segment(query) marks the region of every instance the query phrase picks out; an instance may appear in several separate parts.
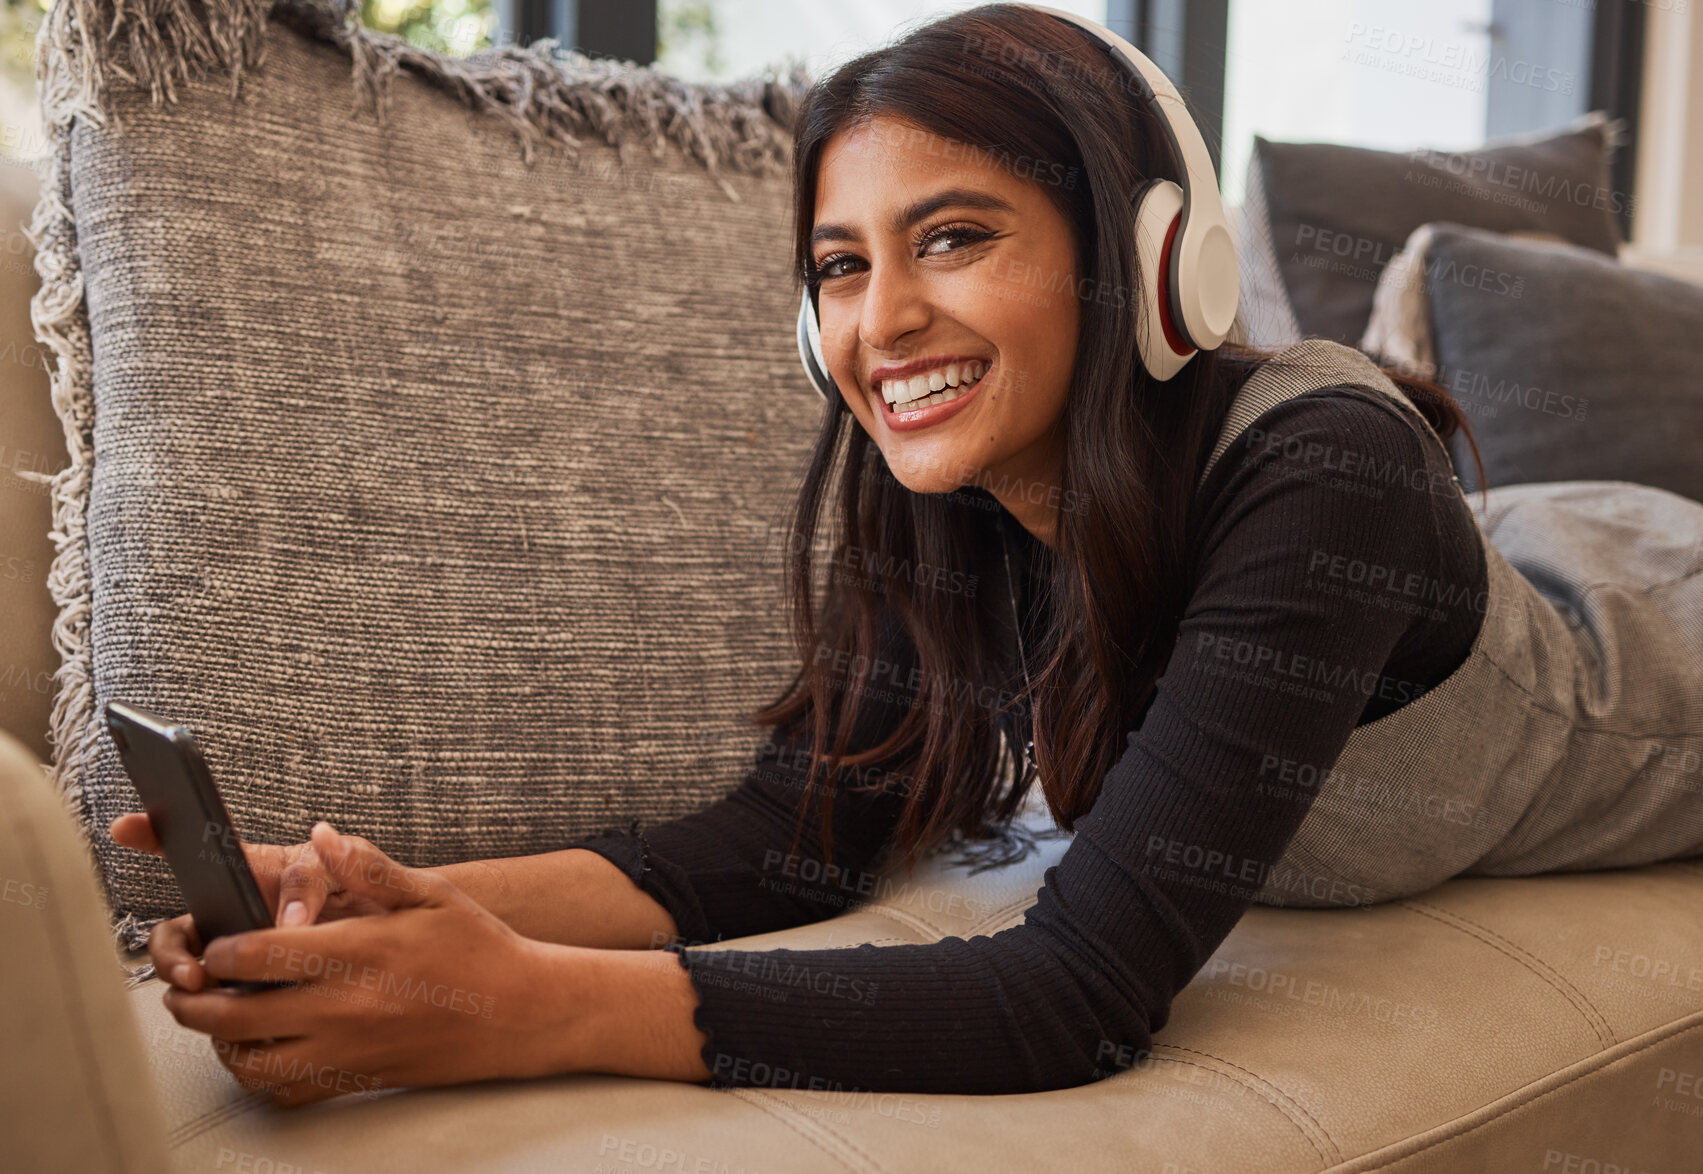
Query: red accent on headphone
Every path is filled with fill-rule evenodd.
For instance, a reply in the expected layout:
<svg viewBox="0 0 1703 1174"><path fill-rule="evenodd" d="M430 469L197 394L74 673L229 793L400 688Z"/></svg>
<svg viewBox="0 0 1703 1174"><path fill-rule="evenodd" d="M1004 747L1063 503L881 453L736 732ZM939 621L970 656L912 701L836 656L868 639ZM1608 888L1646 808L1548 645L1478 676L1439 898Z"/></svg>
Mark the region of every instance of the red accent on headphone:
<svg viewBox="0 0 1703 1174"><path fill-rule="evenodd" d="M1158 294L1157 301L1162 332L1171 349L1179 356L1192 354L1196 350L1178 330L1172 321L1168 282L1170 261L1173 241L1181 221L1180 211L1173 219L1167 231L1160 253L1157 278L1158 284Z"/></svg>

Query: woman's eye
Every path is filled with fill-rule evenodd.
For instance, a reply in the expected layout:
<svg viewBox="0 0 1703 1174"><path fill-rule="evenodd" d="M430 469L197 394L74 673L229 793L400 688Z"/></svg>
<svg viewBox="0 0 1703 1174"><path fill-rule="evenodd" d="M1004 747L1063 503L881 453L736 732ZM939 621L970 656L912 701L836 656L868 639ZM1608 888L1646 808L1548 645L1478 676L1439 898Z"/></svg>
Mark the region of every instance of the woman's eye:
<svg viewBox="0 0 1703 1174"><path fill-rule="evenodd" d="M843 263L856 261L856 258L848 254L835 254L823 259L817 266L817 279L830 278L844 275L835 268Z"/></svg>
<svg viewBox="0 0 1703 1174"><path fill-rule="evenodd" d="M959 250L955 249L934 250L932 246L937 242L954 240L964 242L964 247L992 238L994 233L969 226L944 226L927 234L916 245L924 255L940 255ZM854 266L862 262L860 257L846 253L829 255L817 264L815 274L817 282L850 275L842 266Z"/></svg>
<svg viewBox="0 0 1703 1174"><path fill-rule="evenodd" d="M930 233L924 237L921 243L924 248L925 255L931 252L933 243L943 240L958 240L973 244L990 238L993 234L986 231L965 226L947 226ZM946 252L957 251L949 248Z"/></svg>

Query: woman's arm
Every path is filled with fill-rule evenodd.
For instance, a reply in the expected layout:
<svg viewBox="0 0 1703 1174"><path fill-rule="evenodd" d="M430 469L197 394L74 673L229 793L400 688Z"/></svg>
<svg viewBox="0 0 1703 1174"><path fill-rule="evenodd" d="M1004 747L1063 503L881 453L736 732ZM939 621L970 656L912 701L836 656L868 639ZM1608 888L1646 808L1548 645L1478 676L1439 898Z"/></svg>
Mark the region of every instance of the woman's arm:
<svg viewBox="0 0 1703 1174"><path fill-rule="evenodd" d="M219 1057L240 1078L270 1081L275 1100L293 1104L362 1089L591 1071L769 1087L970 1093L1028 1092L1077 1085L1138 1063L1169 1014L1170 1002L1234 926L1305 816L1309 797L1262 785L1271 757L1324 769L1336 758L1368 700L1358 687L1306 693L1275 688L1281 670L1225 672L1219 649L1248 643L1333 665L1335 679L1389 681L1406 624L1395 610L1342 599L1311 575L1324 549L1466 581L1476 572L1438 554L1476 526L1461 498L1423 500L1388 482L1377 504L1286 456L1244 456L1220 499L1206 561L1155 699L1021 925L991 935L914 945L821 950L609 950L548 943L521 935L445 878L394 864L367 841L315 826L315 844L344 885L388 914L224 936L206 947L207 972L221 979L301 979L305 987L231 999L222 992L166 991L165 1002L179 1022L227 1042ZM1367 457L1366 470L1448 468L1399 421L1307 397L1276 407L1261 421L1311 441L1296 451L1328 453L1345 442Z"/></svg>
<svg viewBox="0 0 1703 1174"><path fill-rule="evenodd" d="M857 790L837 786L834 793L833 852L820 874L837 880L812 884L798 883L796 861L789 854L800 801L809 803L796 853L813 864L824 859L820 834L821 787L806 787L807 734L788 731L764 741L739 787L701 810L630 833L611 829L553 853L458 863L434 868L524 936L557 944L610 948L650 949L681 938L693 944L784 928L839 915L866 897L871 885L860 885L891 838L904 803L903 789ZM875 690L865 699L849 742L851 753L883 742L905 717L909 706L891 690ZM907 680L919 654L891 611L882 608L879 657L897 666L890 679ZM860 785L886 776L873 765L856 771Z"/></svg>
<svg viewBox="0 0 1703 1174"><path fill-rule="evenodd" d="M897 793L866 794L840 789L835 798L832 875L849 883L812 886L778 882L797 871L787 863L796 808L803 785L803 747L786 740L764 744L739 788L704 809L631 835L610 831L580 842L588 845L528 856L462 862L432 867L522 935L544 942L588 947L650 949L682 937L695 944L834 917L860 900L855 881L866 873L889 838L900 809ZM797 854L812 861L822 859L817 808L813 801Z"/></svg>
<svg viewBox="0 0 1703 1174"><path fill-rule="evenodd" d="M634 883L623 870L595 851L572 848L534 855L460 862L425 869L443 876L523 936L547 943L611 949L650 947L676 937L674 919L666 909Z"/></svg>
<svg viewBox="0 0 1703 1174"><path fill-rule="evenodd" d="M832 855L823 853L819 826L822 788L805 788L804 764L808 751L803 739L782 738L764 744L740 788L698 812L630 834L606 833L583 842L670 913L678 935L689 945L769 931L835 917L865 899L873 886L858 882L870 876L896 825L904 800L898 788L874 792L835 788ZM896 707L887 708L888 717L860 721L853 748L872 744L870 731L888 719L897 725ZM793 838L800 802L808 805L795 849ZM673 937L654 937L636 945L652 947L667 944ZM799 880L800 860L810 862L811 882ZM864 783L883 776L867 768L859 776Z"/></svg>

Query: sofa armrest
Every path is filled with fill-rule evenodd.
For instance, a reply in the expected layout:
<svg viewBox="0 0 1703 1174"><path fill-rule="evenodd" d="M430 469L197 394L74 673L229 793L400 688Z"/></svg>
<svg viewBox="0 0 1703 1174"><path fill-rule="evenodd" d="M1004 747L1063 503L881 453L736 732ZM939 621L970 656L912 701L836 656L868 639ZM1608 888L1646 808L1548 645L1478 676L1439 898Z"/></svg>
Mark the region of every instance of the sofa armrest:
<svg viewBox="0 0 1703 1174"><path fill-rule="evenodd" d="M168 1170L164 1132L152 1073L106 929L111 919L87 845L40 762L16 739L0 731L0 792L7 796L0 822L0 1038L6 1041L6 1061L0 1068L0 1165L7 1169L163 1174Z"/></svg>

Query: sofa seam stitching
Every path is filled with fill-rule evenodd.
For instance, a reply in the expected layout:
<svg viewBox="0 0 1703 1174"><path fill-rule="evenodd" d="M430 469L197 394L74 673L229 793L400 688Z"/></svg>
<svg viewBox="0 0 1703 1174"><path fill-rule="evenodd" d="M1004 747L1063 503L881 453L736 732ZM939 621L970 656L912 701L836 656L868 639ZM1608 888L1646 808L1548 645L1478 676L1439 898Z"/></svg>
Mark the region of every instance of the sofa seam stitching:
<svg viewBox="0 0 1703 1174"><path fill-rule="evenodd" d="M1339 1163L1342 1159L1340 1146L1320 1122L1312 1115L1308 1109L1278 1085L1235 1063L1211 1053L1175 1044L1156 1044L1152 1050L1185 1052L1207 1057L1259 1083L1247 1085L1255 1091L1263 1093L1257 1084L1264 1084L1279 1093L1278 1098L1268 1098L1268 1102L1278 1109L1308 1141L1322 1160ZM1332 1152L1327 1153L1309 1131L1301 1127L1285 1106L1290 1106L1310 1123L1327 1142ZM1204 1069L1208 1066L1174 1056L1169 1058L1180 1063L1187 1063Z"/></svg>
<svg viewBox="0 0 1703 1174"><path fill-rule="evenodd" d="M1529 1108L1544 1098L1586 1077L1597 1075L1606 1070L1607 1065L1583 1071L1531 1098L1510 1107L1504 1112L1476 1123L1460 1132L1439 1138L1421 1148L1374 1167L1366 1167L1358 1174L1375 1174L1379 1171L1389 1169L1397 1163L1406 1161L1448 1142L1465 1136L1512 1114ZM1610 1062L1617 1063L1681 1036L1703 1028L1703 1020L1672 1034L1653 1041Z"/></svg>
<svg viewBox="0 0 1703 1174"><path fill-rule="evenodd" d="M754 1088L741 1088L732 1090L743 1100L779 1120L799 1136L810 1141L823 1151L848 1165L843 1154L836 1154L804 1128L806 1120L789 1105L766 1090ZM864 1163L865 1170L885 1174L886 1168L852 1141L820 1122L808 1121L810 1127L827 1135Z"/></svg>
<svg viewBox="0 0 1703 1174"><path fill-rule="evenodd" d="M174 1151L193 1139L206 1133L209 1129L261 1107L267 1102L266 1093L259 1091L246 1091L235 1100L223 1102L215 1108L204 1112L171 1128L168 1133L168 1147Z"/></svg>
<svg viewBox="0 0 1703 1174"><path fill-rule="evenodd" d="M1611 1047L1620 1042L1602 1012L1564 974L1522 947L1492 930L1458 913L1411 898L1403 898L1398 903L1423 916L1429 917L1470 936L1476 937L1461 926L1470 926L1495 941L1479 940L1518 963L1554 989L1579 1011L1592 1028L1600 1044Z"/></svg>

